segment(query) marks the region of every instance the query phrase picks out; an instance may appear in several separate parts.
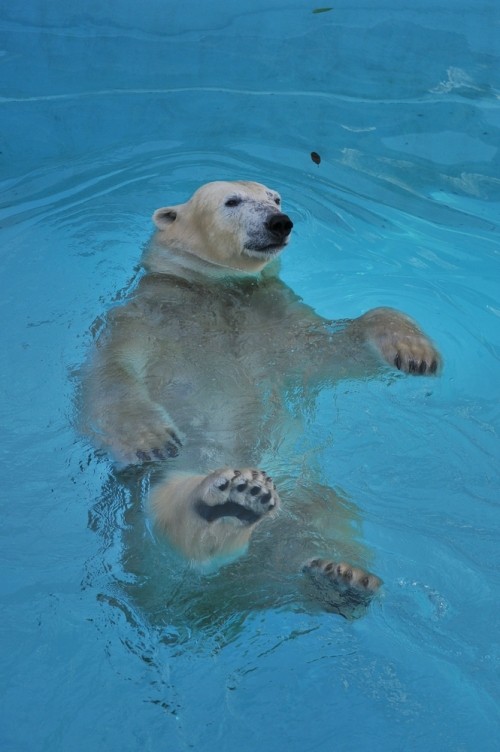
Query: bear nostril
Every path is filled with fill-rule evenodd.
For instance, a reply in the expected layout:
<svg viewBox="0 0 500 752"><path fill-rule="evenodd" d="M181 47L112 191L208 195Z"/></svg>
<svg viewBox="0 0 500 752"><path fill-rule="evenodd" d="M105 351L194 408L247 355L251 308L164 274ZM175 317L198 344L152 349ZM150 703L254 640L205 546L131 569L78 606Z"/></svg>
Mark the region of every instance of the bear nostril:
<svg viewBox="0 0 500 752"><path fill-rule="evenodd" d="M266 224L267 229L274 235L282 239L286 237L291 231L293 227L293 223L287 215L283 213L278 213L269 218Z"/></svg>

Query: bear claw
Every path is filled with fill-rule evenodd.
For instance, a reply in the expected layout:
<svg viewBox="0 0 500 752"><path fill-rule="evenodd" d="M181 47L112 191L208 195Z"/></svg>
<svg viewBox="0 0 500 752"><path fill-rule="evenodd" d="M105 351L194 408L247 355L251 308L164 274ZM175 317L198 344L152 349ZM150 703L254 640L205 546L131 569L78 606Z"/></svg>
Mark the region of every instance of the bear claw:
<svg viewBox="0 0 500 752"><path fill-rule="evenodd" d="M168 436L167 440L162 444L150 446L145 449L139 449L134 453L139 463L145 463L159 461L177 457L182 446L181 440L173 430L169 429L167 432Z"/></svg>
<svg viewBox="0 0 500 752"><path fill-rule="evenodd" d="M422 375L429 374L433 375L437 373L439 366L436 358L430 359L429 362L425 359L418 360L412 359L408 360L398 352L394 359L394 366L399 370L408 372L410 374Z"/></svg>

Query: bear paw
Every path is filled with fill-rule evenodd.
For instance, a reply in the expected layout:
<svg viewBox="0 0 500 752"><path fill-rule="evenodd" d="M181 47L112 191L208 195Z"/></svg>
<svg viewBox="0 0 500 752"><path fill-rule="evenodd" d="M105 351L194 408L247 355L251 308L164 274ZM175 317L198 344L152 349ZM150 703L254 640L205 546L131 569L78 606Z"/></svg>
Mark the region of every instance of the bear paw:
<svg viewBox="0 0 500 752"><path fill-rule="evenodd" d="M397 369L406 373L417 375L435 375L439 370L440 358L439 354L430 341L423 335L407 336L393 340L387 337L381 346L382 352L390 364L394 365Z"/></svg>
<svg viewBox="0 0 500 752"><path fill-rule="evenodd" d="M322 559L311 559L304 564L302 570L309 578L314 588L314 594L315 600L319 600L326 610L339 614L349 619L359 618L381 586L383 580L359 567L354 567L344 562L336 563L330 560Z"/></svg>
<svg viewBox="0 0 500 752"><path fill-rule="evenodd" d="M221 519L232 519L249 526L256 524L266 515L278 509L280 501L272 480L266 473L255 469L234 470L227 468L215 471L205 478L201 485L199 498L195 505L196 513L210 524Z"/></svg>
<svg viewBox="0 0 500 752"><path fill-rule="evenodd" d="M415 375L435 375L441 370L441 356L432 342L411 318L393 309L387 308L377 308L368 312L355 321L354 325L388 363L403 372Z"/></svg>
<svg viewBox="0 0 500 752"><path fill-rule="evenodd" d="M182 443L163 409L157 405L138 402L132 406L128 404L121 405L119 409L111 412L107 420L106 431L111 438L108 442L113 448L115 456L123 463L134 465L164 460L178 456Z"/></svg>
<svg viewBox="0 0 500 752"><path fill-rule="evenodd" d="M179 438L173 430L163 426L162 432L157 432L156 436L149 436L149 441L141 441L143 448L138 448L135 453L135 456L140 463L159 461L177 457L182 444ZM132 459L133 464L135 459Z"/></svg>

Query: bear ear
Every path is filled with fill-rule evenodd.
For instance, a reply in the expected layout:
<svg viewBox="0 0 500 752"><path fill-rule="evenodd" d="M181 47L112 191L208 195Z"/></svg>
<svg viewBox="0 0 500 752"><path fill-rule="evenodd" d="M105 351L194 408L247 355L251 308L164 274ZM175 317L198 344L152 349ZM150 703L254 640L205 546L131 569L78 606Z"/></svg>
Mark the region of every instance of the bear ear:
<svg viewBox="0 0 500 752"><path fill-rule="evenodd" d="M170 207L166 207L157 209L154 213L152 218L157 227L161 229L169 225L174 222L177 217L177 212L174 208Z"/></svg>

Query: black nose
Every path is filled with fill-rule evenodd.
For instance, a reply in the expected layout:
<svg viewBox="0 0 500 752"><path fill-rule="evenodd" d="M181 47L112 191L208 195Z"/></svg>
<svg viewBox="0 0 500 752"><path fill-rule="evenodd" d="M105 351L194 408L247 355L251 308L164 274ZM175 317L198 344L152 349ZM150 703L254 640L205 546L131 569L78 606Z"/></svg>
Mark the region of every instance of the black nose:
<svg viewBox="0 0 500 752"><path fill-rule="evenodd" d="M278 213L271 216L268 220L266 224L267 229L278 239L282 240L289 235L293 227L293 224L290 218L284 213Z"/></svg>

